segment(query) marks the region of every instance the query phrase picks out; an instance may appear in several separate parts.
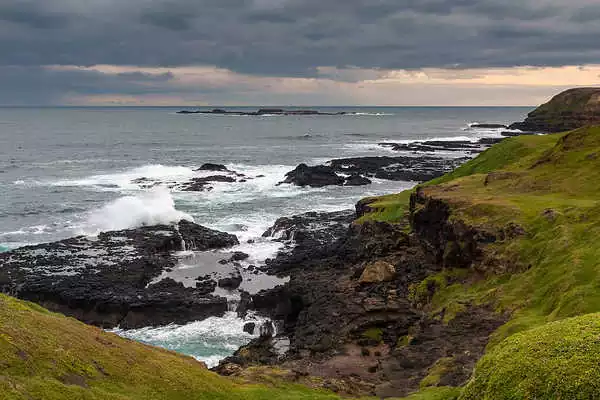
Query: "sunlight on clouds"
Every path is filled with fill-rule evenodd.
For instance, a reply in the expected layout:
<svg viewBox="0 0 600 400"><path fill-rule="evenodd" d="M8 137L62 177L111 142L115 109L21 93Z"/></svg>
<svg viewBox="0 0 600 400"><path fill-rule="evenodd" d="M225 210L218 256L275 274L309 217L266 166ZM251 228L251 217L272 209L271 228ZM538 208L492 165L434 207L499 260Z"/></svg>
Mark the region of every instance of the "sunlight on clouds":
<svg viewBox="0 0 600 400"><path fill-rule="evenodd" d="M384 70L374 69L319 67L315 77L270 77L242 74L221 68L209 66L166 68L146 68L131 66L99 65L92 67L58 66L48 67L57 70L95 71L102 74L127 76L134 80L136 76L163 77L169 78L144 81L141 85L156 85L158 93L131 96L126 93L113 95L72 95L64 100L71 104L93 104L188 105L231 104L247 105L262 104L290 104L399 105L533 105L544 101L558 90L574 86L587 86L600 84L600 65L553 67L525 67L478 69L448 69L430 68L418 70ZM223 93L227 93L228 97L219 97Z"/></svg>

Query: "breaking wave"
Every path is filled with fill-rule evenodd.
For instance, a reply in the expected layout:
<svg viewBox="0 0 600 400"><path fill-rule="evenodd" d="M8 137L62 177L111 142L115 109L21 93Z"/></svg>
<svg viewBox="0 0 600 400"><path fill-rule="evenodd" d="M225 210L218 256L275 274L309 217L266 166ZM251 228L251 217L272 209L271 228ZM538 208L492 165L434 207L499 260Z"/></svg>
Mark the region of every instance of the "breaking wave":
<svg viewBox="0 0 600 400"><path fill-rule="evenodd" d="M100 232L126 229L159 224L170 224L178 222L182 219L193 221L193 219L189 214L176 210L174 200L170 193L167 189L159 187L150 191L142 193L136 196L125 196L113 201L99 209L92 211L87 220L83 233L88 234L96 234Z"/></svg>

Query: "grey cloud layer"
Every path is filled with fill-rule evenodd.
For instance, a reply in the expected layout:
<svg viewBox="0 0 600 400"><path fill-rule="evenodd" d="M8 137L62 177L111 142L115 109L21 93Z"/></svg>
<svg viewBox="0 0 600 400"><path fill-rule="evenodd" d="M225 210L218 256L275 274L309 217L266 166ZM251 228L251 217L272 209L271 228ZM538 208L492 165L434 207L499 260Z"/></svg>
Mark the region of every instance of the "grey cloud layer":
<svg viewBox="0 0 600 400"><path fill-rule="evenodd" d="M600 62L600 5L597 0L514 0L248 0L43 0L0 0L0 63L6 65L87 65L103 64L155 66L214 65L244 73L285 76L313 76L319 66L395 69L413 69L425 67L493 67L521 65L567 65Z"/></svg>

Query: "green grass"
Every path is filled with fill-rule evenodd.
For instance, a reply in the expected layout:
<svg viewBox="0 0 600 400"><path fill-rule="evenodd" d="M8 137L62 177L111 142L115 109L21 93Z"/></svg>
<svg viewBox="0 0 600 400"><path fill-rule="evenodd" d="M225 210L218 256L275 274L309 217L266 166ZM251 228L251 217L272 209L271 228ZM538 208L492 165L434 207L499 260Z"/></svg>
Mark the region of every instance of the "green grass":
<svg viewBox="0 0 600 400"><path fill-rule="evenodd" d="M203 365L191 358L124 339L66 317L51 313L36 305L0 295L0 400L105 399L123 400L140 399L147 400L170 399L243 400L262 399L339 399L334 395L300 386L274 382L270 385L259 385L245 384L221 377L205 369Z"/></svg>
<svg viewBox="0 0 600 400"><path fill-rule="evenodd" d="M455 364L454 358L450 357L446 357L440 359L429 369L428 374L420 383L421 389L425 389L430 387L434 387L438 386L440 382L442 377L452 370Z"/></svg>
<svg viewBox="0 0 600 400"><path fill-rule="evenodd" d="M410 196L413 190L408 190L397 194L393 194L372 198L368 198L362 201L374 200L368 204L371 211L356 221L358 223L363 223L369 221L396 222L401 222L406 220L409 210L409 202Z"/></svg>
<svg viewBox="0 0 600 400"><path fill-rule="evenodd" d="M381 342L383 339L383 333L382 329L378 328L370 328L361 335L365 338L372 340L376 342Z"/></svg>
<svg viewBox="0 0 600 400"><path fill-rule="evenodd" d="M493 304L498 312L510 315L510 320L495 333L487 350L493 352L505 345L503 340L519 332L571 317L600 312L600 188L600 126L547 136L524 136L505 140L449 174L420 186L426 196L444 200L451 208L451 221L461 221L482 230L499 234L518 227L524 234L502 240L485 248L488 259L470 271L460 281L448 279L449 271L444 271L411 288L412 301L435 313L443 309L458 312L469 304ZM377 208L365 219L386 220L389 210L407 210L406 194L384 197L385 209ZM569 398L591 398L587 397L535 397L520 392L512 397L485 397L490 399ZM587 364L583 364L580 374L596 374L596 369L585 369ZM517 384L522 377L514 375L515 382L504 381L505 385ZM541 374L536 384L546 385ZM511 370L511 365L494 367ZM480 398L471 393L469 399ZM394 199L404 204L393 204Z"/></svg>
<svg viewBox="0 0 600 400"><path fill-rule="evenodd" d="M584 316L546 324L522 333L513 335L485 355L478 364L473 378L466 387L460 400L492 400L527 399L545 400L566 399L572 400L581 399L597 399L600 394L600 314L589 314Z"/></svg>

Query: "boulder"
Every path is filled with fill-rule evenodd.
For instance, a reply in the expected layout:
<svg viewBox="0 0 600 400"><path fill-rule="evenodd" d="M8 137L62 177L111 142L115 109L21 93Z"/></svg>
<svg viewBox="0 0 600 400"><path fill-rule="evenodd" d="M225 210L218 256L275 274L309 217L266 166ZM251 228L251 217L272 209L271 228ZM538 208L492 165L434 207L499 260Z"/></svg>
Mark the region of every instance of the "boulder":
<svg viewBox="0 0 600 400"><path fill-rule="evenodd" d="M256 327L256 323L250 322L251 323L246 323L243 328L243 331L251 335L253 335L255 331Z"/></svg>
<svg viewBox="0 0 600 400"><path fill-rule="evenodd" d="M180 186L180 190L185 191L203 191L212 190L211 183L218 182L232 183L236 182L236 179L230 176L220 175L214 175L214 176L195 178L191 179L190 181L185 183Z"/></svg>
<svg viewBox="0 0 600 400"><path fill-rule="evenodd" d="M600 124L600 88L589 87L587 88L577 88L568 90L561 93L552 98L548 103L544 104L533 111L529 113L525 121L512 124L509 128L532 132L552 133L566 131L576 129L582 127Z"/></svg>
<svg viewBox="0 0 600 400"><path fill-rule="evenodd" d="M365 284L387 282L391 281L395 278L396 272L396 268L391 264L387 262L383 261L377 261L367 265L359 279L359 283Z"/></svg>
<svg viewBox="0 0 600 400"><path fill-rule="evenodd" d="M321 165L309 167L305 164L301 164L295 169L287 173L285 179L282 183L292 184L303 187L305 186L316 187L321 187L333 185L343 185L344 179L336 174L332 167Z"/></svg>
<svg viewBox="0 0 600 400"><path fill-rule="evenodd" d="M205 163L195 171L212 171L216 172L223 171L228 171L227 167L225 165L219 164L209 163Z"/></svg>
<svg viewBox="0 0 600 400"><path fill-rule="evenodd" d="M240 272L236 271L229 276L224 278L219 279L218 284L219 287L229 290L234 290L239 288L242 282L242 276Z"/></svg>
<svg viewBox="0 0 600 400"><path fill-rule="evenodd" d="M249 255L243 252L237 251L238 252L234 252L230 258L230 261L234 262L235 261L243 261L249 258Z"/></svg>
<svg viewBox="0 0 600 400"><path fill-rule="evenodd" d="M357 174L347 177L344 186L362 186L371 184L372 182L371 180L367 178Z"/></svg>

